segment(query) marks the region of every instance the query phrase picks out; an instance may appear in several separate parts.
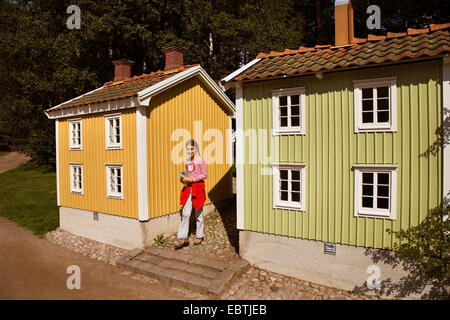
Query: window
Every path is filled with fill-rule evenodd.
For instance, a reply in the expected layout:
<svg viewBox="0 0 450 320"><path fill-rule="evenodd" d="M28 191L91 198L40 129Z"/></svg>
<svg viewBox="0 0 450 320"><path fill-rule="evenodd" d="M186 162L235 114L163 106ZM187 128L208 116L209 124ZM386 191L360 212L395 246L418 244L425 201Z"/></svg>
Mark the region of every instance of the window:
<svg viewBox="0 0 450 320"><path fill-rule="evenodd" d="M355 132L380 131L388 131L395 132L397 129L397 117L396 78L382 78L384 79L362 80L354 81Z"/></svg>
<svg viewBox="0 0 450 320"><path fill-rule="evenodd" d="M357 165L354 166L355 176L355 211L354 213L355 217L366 216L370 217L395 219L396 211L396 192L397 170L397 166L381 166Z"/></svg>
<svg viewBox="0 0 450 320"><path fill-rule="evenodd" d="M306 172L305 165L296 163L287 164L283 164L273 164L273 208L280 208L291 209L305 211L306 187Z"/></svg>
<svg viewBox="0 0 450 320"><path fill-rule="evenodd" d="M105 131L106 145L106 149L122 149L122 137L121 132L122 128L121 115L116 113L115 115L111 115L105 116Z"/></svg>
<svg viewBox="0 0 450 320"><path fill-rule="evenodd" d="M70 120L69 123L69 149L72 150L81 150L82 148L82 123L81 119L77 119L75 120Z"/></svg>
<svg viewBox="0 0 450 320"><path fill-rule="evenodd" d="M73 193L83 194L83 168L82 164L70 164L70 192Z"/></svg>
<svg viewBox="0 0 450 320"><path fill-rule="evenodd" d="M107 165L106 168L106 175L107 193L107 197L112 198L124 199L123 198L123 174L122 165Z"/></svg>
<svg viewBox="0 0 450 320"><path fill-rule="evenodd" d="M273 128L272 133L273 135L292 134L305 134L305 88L289 88L287 89L278 89L272 91L272 108Z"/></svg>

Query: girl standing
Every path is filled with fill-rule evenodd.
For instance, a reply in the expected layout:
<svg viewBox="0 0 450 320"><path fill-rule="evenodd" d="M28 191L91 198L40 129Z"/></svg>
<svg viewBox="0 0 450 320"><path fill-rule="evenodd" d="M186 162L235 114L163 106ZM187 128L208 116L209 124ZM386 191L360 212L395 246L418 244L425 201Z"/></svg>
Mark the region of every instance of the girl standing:
<svg viewBox="0 0 450 320"><path fill-rule="evenodd" d="M188 244L189 223L192 207L195 209L196 225L196 238L193 244L197 245L201 243L204 236L203 213L203 205L206 199L204 180L207 176L206 165L203 159L199 154L198 145L195 140L188 140L185 145L188 157L185 161L186 170L188 173L188 177L181 177L180 181L185 184L181 192L181 196L180 203L183 207L182 212L182 219L177 236L178 240L174 249L180 249Z"/></svg>

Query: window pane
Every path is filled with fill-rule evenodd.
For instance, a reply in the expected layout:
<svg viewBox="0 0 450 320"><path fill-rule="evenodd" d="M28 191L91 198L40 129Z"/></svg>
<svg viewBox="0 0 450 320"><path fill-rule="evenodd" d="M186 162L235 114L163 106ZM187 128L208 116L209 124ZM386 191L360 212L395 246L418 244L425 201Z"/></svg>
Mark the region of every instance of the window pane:
<svg viewBox="0 0 450 320"><path fill-rule="evenodd" d="M377 96L378 98L383 97L388 97L389 93L389 87L385 86L387 87L378 87L377 90Z"/></svg>
<svg viewBox="0 0 450 320"><path fill-rule="evenodd" d="M383 99L377 99L377 109L380 110L389 110L389 99L385 98L381 98Z"/></svg>
<svg viewBox="0 0 450 320"><path fill-rule="evenodd" d="M362 98L365 99L372 98L373 96L373 89L371 88L363 88L362 91Z"/></svg>
<svg viewBox="0 0 450 320"><path fill-rule="evenodd" d="M280 195L281 200L286 201L288 201L288 192L286 192L282 191Z"/></svg>
<svg viewBox="0 0 450 320"><path fill-rule="evenodd" d="M286 106L287 104L287 96L282 96L280 97L279 98L279 105L282 106Z"/></svg>
<svg viewBox="0 0 450 320"><path fill-rule="evenodd" d="M368 196L373 196L373 185L363 185L363 193L361 194Z"/></svg>
<svg viewBox="0 0 450 320"><path fill-rule="evenodd" d="M291 105L298 105L299 103L299 96L297 95L293 96L291 96Z"/></svg>
<svg viewBox="0 0 450 320"><path fill-rule="evenodd" d="M378 185L382 184L389 185L390 180L389 177L389 173L378 173Z"/></svg>
<svg viewBox="0 0 450 320"><path fill-rule="evenodd" d="M299 115L299 106L292 106L291 109L291 114L292 116Z"/></svg>
<svg viewBox="0 0 450 320"><path fill-rule="evenodd" d="M300 171L298 170L291 170L291 179L294 180L299 181L300 179Z"/></svg>
<svg viewBox="0 0 450 320"><path fill-rule="evenodd" d="M300 191L300 183L298 182L291 182L291 190L294 191Z"/></svg>
<svg viewBox="0 0 450 320"><path fill-rule="evenodd" d="M371 197L364 197L363 195L362 200L362 206L366 208L373 208L373 198Z"/></svg>
<svg viewBox="0 0 450 320"><path fill-rule="evenodd" d="M389 209L389 198L377 198L377 208L382 209Z"/></svg>
<svg viewBox="0 0 450 320"><path fill-rule="evenodd" d="M287 117L284 117L280 119L281 121L280 126L283 127L287 127L288 121L287 122Z"/></svg>
<svg viewBox="0 0 450 320"><path fill-rule="evenodd" d="M362 110L365 111L372 111L373 109L373 100L363 100L362 103Z"/></svg>
<svg viewBox="0 0 450 320"><path fill-rule="evenodd" d="M283 117L287 116L288 115L287 111L287 107L280 107L280 116Z"/></svg>
<svg viewBox="0 0 450 320"><path fill-rule="evenodd" d="M298 192L293 192L291 193L292 201L296 202L300 202L300 193Z"/></svg>
<svg viewBox="0 0 450 320"><path fill-rule="evenodd" d="M366 184L373 184L373 173L365 173L361 174L363 175L363 183Z"/></svg>
<svg viewBox="0 0 450 320"><path fill-rule="evenodd" d="M281 179L287 180L288 178L288 170L280 170L280 175Z"/></svg>
<svg viewBox="0 0 450 320"><path fill-rule="evenodd" d="M288 181L283 181L282 179L281 184L281 190L286 191L288 190Z"/></svg>
<svg viewBox="0 0 450 320"><path fill-rule="evenodd" d="M363 124L364 123L373 123L373 112L363 112L362 117Z"/></svg>
<svg viewBox="0 0 450 320"><path fill-rule="evenodd" d="M377 195L380 196L385 197L389 197L389 186L378 186L377 191Z"/></svg>
<svg viewBox="0 0 450 320"><path fill-rule="evenodd" d="M291 117L291 126L295 127L296 125L297 127L300 126L300 118L297 116L293 117Z"/></svg>
<svg viewBox="0 0 450 320"><path fill-rule="evenodd" d="M389 111L383 111L381 112L377 112L377 122L380 123L385 122L389 122Z"/></svg>

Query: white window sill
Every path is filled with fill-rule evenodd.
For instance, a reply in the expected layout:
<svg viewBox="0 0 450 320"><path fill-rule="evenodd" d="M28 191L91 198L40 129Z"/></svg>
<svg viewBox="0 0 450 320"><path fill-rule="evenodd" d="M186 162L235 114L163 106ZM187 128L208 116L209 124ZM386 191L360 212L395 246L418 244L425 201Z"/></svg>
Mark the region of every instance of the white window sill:
<svg viewBox="0 0 450 320"><path fill-rule="evenodd" d="M355 133L368 132L397 132L397 130L396 129L389 126L390 127L360 127L355 130Z"/></svg>
<svg viewBox="0 0 450 320"><path fill-rule="evenodd" d="M112 199L117 199L122 200L124 199L122 195L116 195L118 196L112 195L107 195L107 198Z"/></svg>
<svg viewBox="0 0 450 320"><path fill-rule="evenodd" d="M396 219L392 217L392 213L388 211L384 212L383 211L363 210L359 209L356 216L354 217L362 217L377 218L394 220Z"/></svg>
<svg viewBox="0 0 450 320"><path fill-rule="evenodd" d="M277 205L273 206L273 209L283 209L299 211L303 212L307 211L304 208L296 206L293 206L281 204L276 204Z"/></svg>
<svg viewBox="0 0 450 320"><path fill-rule="evenodd" d="M106 150L121 150L123 149L121 145L119 146L108 146L107 145Z"/></svg>
<svg viewBox="0 0 450 320"><path fill-rule="evenodd" d="M69 147L69 150L76 151L82 151L83 150L81 146L79 147Z"/></svg>
<svg viewBox="0 0 450 320"><path fill-rule="evenodd" d="M274 130L276 129L272 130L272 136L289 135L305 135L307 134L303 131L297 130Z"/></svg>
<svg viewBox="0 0 450 320"><path fill-rule="evenodd" d="M83 191L77 191L71 190L70 192L71 194L75 194L84 195Z"/></svg>

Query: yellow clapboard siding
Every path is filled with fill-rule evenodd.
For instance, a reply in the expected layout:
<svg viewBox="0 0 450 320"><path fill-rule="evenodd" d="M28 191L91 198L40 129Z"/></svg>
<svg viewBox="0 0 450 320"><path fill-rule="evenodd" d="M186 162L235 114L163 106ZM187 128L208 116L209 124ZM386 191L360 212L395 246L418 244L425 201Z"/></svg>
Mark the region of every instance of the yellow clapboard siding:
<svg viewBox="0 0 450 320"><path fill-rule="evenodd" d="M59 120L59 153L60 199L62 206L134 218L138 218L137 197L137 173L136 150L136 120L135 109L131 109L119 112L101 113L81 117L82 121L82 150L69 150L69 134L68 119ZM123 145L121 150L106 150L105 141L105 114L122 113L122 129ZM123 164L123 188L124 196L123 200L107 198L106 193L106 164ZM69 163L83 163L84 195L70 193L70 176Z"/></svg>
<svg viewBox="0 0 450 320"><path fill-rule="evenodd" d="M183 153L178 153L185 158L184 147L186 140L181 138L175 141L171 140L173 131L177 129L185 129L191 134L192 138L196 139L200 146L201 154L205 159L205 149L212 141L202 141L195 136L194 129L194 121L201 121L201 130L203 135L208 129L216 129L221 132L223 149L221 163L207 163L207 172L208 176L205 181L207 197L205 204L230 198L232 194L230 174L231 175L230 165L227 160L228 156L227 143L228 145L227 129L230 129L230 118L219 102L213 97L202 83L196 77L166 91L153 98L147 111L148 153L149 209L149 217L152 218L175 212L181 208L179 204L182 185L177 178L179 172L185 170L184 162L174 163L171 158L172 149L179 143L183 144Z"/></svg>

